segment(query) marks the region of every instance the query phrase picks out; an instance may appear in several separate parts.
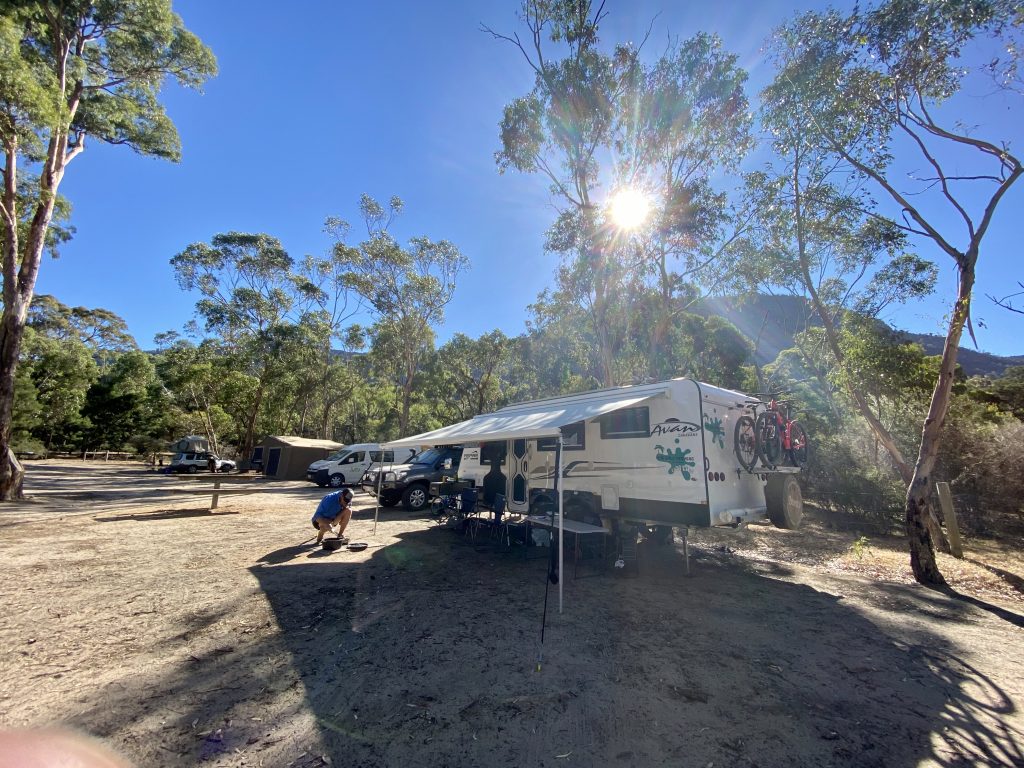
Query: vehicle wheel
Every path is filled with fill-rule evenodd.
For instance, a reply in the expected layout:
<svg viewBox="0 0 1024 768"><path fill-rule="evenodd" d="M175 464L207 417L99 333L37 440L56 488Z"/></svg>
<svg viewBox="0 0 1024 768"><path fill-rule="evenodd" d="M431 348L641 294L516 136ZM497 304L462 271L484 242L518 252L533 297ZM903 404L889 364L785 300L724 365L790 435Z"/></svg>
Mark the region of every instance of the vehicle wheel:
<svg viewBox="0 0 1024 768"><path fill-rule="evenodd" d="M802 492L794 474L774 474L769 476L765 489L765 493L768 517L776 527L789 530L796 530L800 526L803 514Z"/></svg>
<svg viewBox="0 0 1024 768"><path fill-rule="evenodd" d="M189 474L193 474L197 473L197 467L194 465L189 465L188 468L188 472Z"/></svg>
<svg viewBox="0 0 1024 768"><path fill-rule="evenodd" d="M646 537L659 546L663 546L672 544L674 539L672 526L664 525L657 525L647 527Z"/></svg>
<svg viewBox="0 0 1024 768"><path fill-rule="evenodd" d="M427 488L421 484L415 484L408 487L402 495L402 503L406 510L413 511L419 511L425 507L429 500Z"/></svg>
<svg viewBox="0 0 1024 768"><path fill-rule="evenodd" d="M809 452L809 444L807 435L802 426L794 422L790 428L790 440L791 446L788 452L793 466L804 468L807 464Z"/></svg>
<svg viewBox="0 0 1024 768"><path fill-rule="evenodd" d="M755 425L755 445L757 454L765 468L773 469L777 466L782 453L782 441L775 412L767 411L758 415Z"/></svg>
<svg viewBox="0 0 1024 768"><path fill-rule="evenodd" d="M737 420L734 436L734 443L736 456L742 467L749 472L753 471L757 461L755 420L747 415L743 415Z"/></svg>
<svg viewBox="0 0 1024 768"><path fill-rule="evenodd" d="M335 488L339 488L344 485L345 479L343 474L331 474L328 480L330 487Z"/></svg>

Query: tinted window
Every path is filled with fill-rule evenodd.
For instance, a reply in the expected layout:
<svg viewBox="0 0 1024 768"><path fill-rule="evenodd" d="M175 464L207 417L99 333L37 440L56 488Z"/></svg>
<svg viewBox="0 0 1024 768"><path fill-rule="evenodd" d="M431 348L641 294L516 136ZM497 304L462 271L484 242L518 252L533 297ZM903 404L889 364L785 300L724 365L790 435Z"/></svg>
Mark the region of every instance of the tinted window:
<svg viewBox="0 0 1024 768"><path fill-rule="evenodd" d="M437 461L445 456L444 452L435 448L431 448L418 455L415 459L415 464L433 464Z"/></svg>
<svg viewBox="0 0 1024 768"><path fill-rule="evenodd" d="M583 450L585 447L585 421L579 421L561 428L564 450ZM537 442L537 451L555 451L557 447L557 438L540 438Z"/></svg>
<svg viewBox="0 0 1024 768"><path fill-rule="evenodd" d="M649 410L647 406L621 409L600 417L600 434L602 439L612 439L650 437Z"/></svg>
<svg viewBox="0 0 1024 768"><path fill-rule="evenodd" d="M507 441L492 441L481 443L480 449L480 463L483 465L492 465L496 462L500 465L505 465L506 461L508 444Z"/></svg>

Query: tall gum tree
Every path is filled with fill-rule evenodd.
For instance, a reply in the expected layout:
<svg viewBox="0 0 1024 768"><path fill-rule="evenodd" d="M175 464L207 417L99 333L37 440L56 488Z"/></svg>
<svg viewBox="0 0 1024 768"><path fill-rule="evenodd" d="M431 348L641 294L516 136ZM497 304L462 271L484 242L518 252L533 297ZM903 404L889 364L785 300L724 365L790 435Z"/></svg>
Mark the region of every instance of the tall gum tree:
<svg viewBox="0 0 1024 768"><path fill-rule="evenodd" d="M404 207L400 198L392 197L386 207L365 193L360 200L360 210L369 236L356 247L345 242L350 228L346 222L336 217L327 220L327 229L335 238L333 254L342 282L362 298L369 309L377 318L376 330L379 346L387 346L394 355L397 365L400 400L398 404L400 436L408 434L416 378L433 343L433 329L443 322L445 308L453 297L458 275L469 267L469 261L454 244L447 240L433 241L424 236L413 237L404 248L390 232L391 225ZM386 337L388 344L380 344Z"/></svg>
<svg viewBox="0 0 1024 768"><path fill-rule="evenodd" d="M15 375L27 316L59 196L58 191L69 164L85 150L88 139L128 146L142 154L176 160L181 156L179 136L157 97L168 76L183 86L196 88L217 70L214 56L171 10L170 0L42 0L35 2L5 0L0 3L0 137L4 159L0 205L3 284L3 312L0 321L0 499L9 500L20 496L23 471L10 448Z"/></svg>
<svg viewBox="0 0 1024 768"><path fill-rule="evenodd" d="M971 300L982 245L1002 200L1024 171L1020 160L1011 152L1010 135L994 136L996 127L964 125L964 102L955 98L968 86L974 97L1017 99L1016 63L1024 18L1019 0L965 0L961 2L935 2L928 0L894 0L845 15L835 11L805 14L776 32L774 46L780 68L769 95L774 107L801 116L816 146L844 163L849 172L867 180L897 213L893 218L905 233L936 249L957 272L957 289L951 305L939 371L922 428L918 454L906 492L905 523L914 577L923 584L943 585L930 528L932 475L949 406L959 344L970 319Z"/></svg>
<svg viewBox="0 0 1024 768"><path fill-rule="evenodd" d="M557 293L578 303L590 320L600 363L600 381L606 386L644 374L659 375L668 337L687 306L688 287L683 278L698 275L719 253L714 244L724 238L730 220L723 197L708 182L715 173L735 166L750 146L750 117L743 87L747 76L716 36L700 33L684 41L675 40L649 65L640 58L644 45L601 46L598 32L606 15L605 4L579 0L568 2L524 1L519 16L528 34L503 34L484 27L494 38L514 45L536 77L532 91L506 105L500 127L501 147L495 156L501 173L511 169L547 177L559 215L547 234L546 249L563 257L556 275ZM624 191L647 199L652 210L645 220L627 225L609 212L616 194ZM628 300L633 295L646 302L655 315L643 328L647 349L635 354L634 309Z"/></svg>
<svg viewBox="0 0 1024 768"><path fill-rule="evenodd" d="M249 395L233 398L241 422L239 451L243 459L251 456L257 432L257 423L269 392L275 381L284 381L291 368L288 354L298 341L299 331L297 325L313 299L307 280L294 272L294 261L277 239L267 234L230 232L214 235L210 244L194 242L170 260L180 287L187 291L196 291L201 295L196 304L197 314L204 320L204 331L217 335L239 371L252 378L253 387Z"/></svg>

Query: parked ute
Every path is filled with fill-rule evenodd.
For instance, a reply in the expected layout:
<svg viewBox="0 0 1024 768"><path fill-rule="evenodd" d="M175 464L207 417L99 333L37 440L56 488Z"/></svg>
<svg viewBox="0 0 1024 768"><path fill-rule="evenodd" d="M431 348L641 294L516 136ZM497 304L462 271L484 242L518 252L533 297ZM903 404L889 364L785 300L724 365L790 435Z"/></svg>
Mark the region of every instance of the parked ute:
<svg viewBox="0 0 1024 768"><path fill-rule="evenodd" d="M430 484L441 480L443 476L456 476L462 456L462 446L438 446L418 454L405 464L369 470L362 478L362 489L377 497L379 486L380 502L383 506L396 506L400 500L404 507L411 511L419 511L428 505Z"/></svg>
<svg viewBox="0 0 1024 768"><path fill-rule="evenodd" d="M374 465L401 463L408 461L415 453L415 449L407 448L382 450L380 444L352 444L324 459L312 463L307 470L306 478L320 486L341 487L347 485L358 485L364 474Z"/></svg>
<svg viewBox="0 0 1024 768"><path fill-rule="evenodd" d="M176 454L168 468L169 473L193 473L210 470L212 459L214 472L230 472L236 470L236 464L233 460L222 459L210 452L186 452Z"/></svg>

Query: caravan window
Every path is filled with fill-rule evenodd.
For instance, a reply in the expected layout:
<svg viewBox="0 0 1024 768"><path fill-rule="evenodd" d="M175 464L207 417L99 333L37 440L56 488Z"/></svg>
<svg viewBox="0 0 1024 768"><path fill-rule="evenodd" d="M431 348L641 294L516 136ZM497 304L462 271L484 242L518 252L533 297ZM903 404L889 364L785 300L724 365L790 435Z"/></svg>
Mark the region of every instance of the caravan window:
<svg viewBox="0 0 1024 768"><path fill-rule="evenodd" d="M391 449L386 451L369 451L370 461L374 463L381 463L383 454L383 463L394 463L394 453Z"/></svg>
<svg viewBox="0 0 1024 768"><path fill-rule="evenodd" d="M506 465L508 441L492 441L481 443L480 449L480 465L493 465L496 460L499 465Z"/></svg>
<svg viewBox="0 0 1024 768"><path fill-rule="evenodd" d="M602 439L637 438L641 437L645 438L650 436L649 411L647 406L621 409L599 417L600 425L600 435Z"/></svg>
<svg viewBox="0 0 1024 768"><path fill-rule="evenodd" d="M585 421L579 421L561 428L564 450L584 450L585 446ZM537 441L537 451L555 451L557 447L557 438L539 438Z"/></svg>

